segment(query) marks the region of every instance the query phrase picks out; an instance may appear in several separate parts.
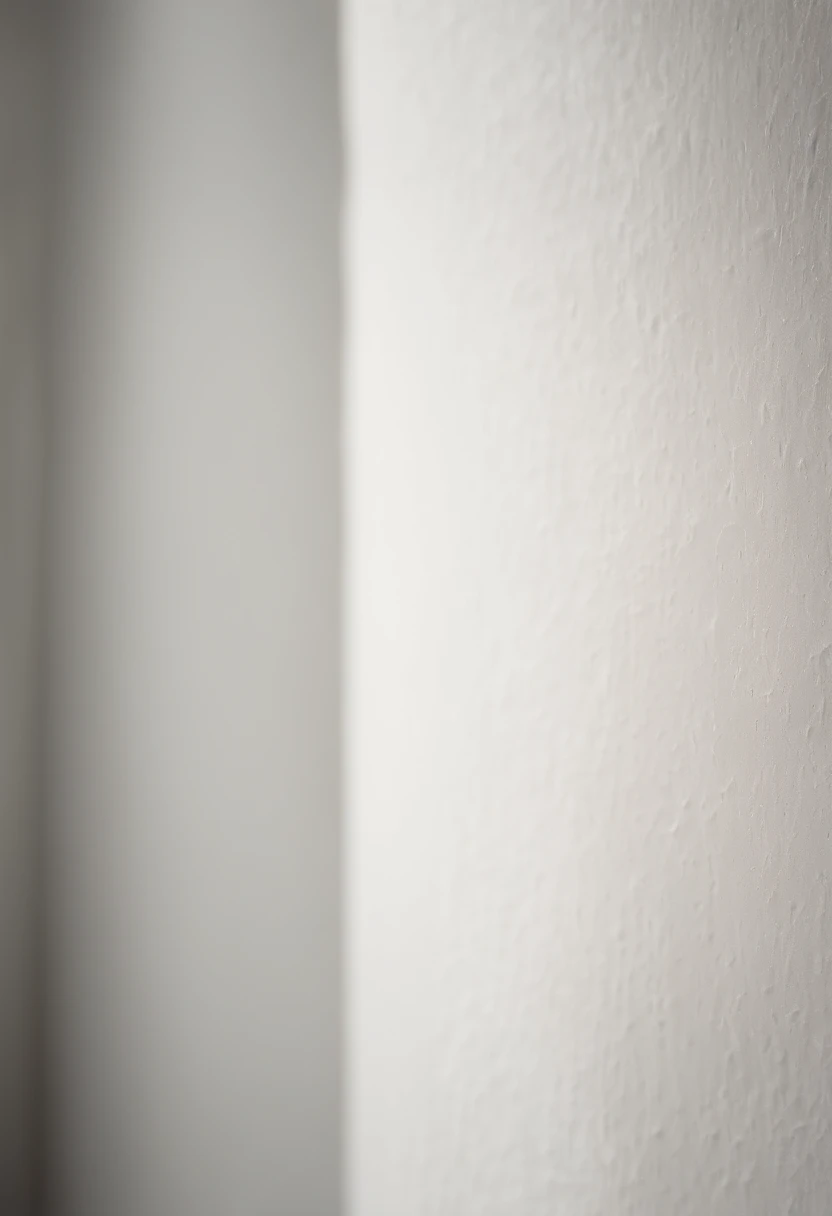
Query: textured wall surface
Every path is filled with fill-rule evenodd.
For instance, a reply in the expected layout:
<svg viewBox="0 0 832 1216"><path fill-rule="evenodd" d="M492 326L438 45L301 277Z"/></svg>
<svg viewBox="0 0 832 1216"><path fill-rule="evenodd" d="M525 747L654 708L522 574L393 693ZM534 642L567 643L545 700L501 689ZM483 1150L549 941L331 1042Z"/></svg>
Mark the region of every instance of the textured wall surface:
<svg viewBox="0 0 832 1216"><path fill-rule="evenodd" d="M36 4L0 2L0 1212L21 1216L27 1201L32 1062L36 790L35 777L36 652L40 514L44 337L44 206L46 193L48 29Z"/></svg>
<svg viewBox="0 0 832 1216"><path fill-rule="evenodd" d="M832 653L830 336L832 10L820 3L479 0L350 0L345 21L349 147L349 647L350 1193L353 1216L643 1216L644 1212L692 1216L825 1216L832 1206L832 911L829 900Z"/></svg>
<svg viewBox="0 0 832 1216"><path fill-rule="evenodd" d="M335 7L329 0L156 0L104 5L73 0L64 6L59 335L56 363L50 859L53 1053L52 1216L332 1216L338 1193L337 395L338 139Z"/></svg>

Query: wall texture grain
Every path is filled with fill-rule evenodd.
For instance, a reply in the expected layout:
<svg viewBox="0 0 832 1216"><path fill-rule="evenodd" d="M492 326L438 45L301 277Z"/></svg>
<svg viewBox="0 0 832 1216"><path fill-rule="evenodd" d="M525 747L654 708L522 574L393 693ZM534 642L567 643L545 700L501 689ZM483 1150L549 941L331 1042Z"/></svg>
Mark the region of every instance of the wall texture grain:
<svg viewBox="0 0 832 1216"><path fill-rule="evenodd" d="M349 1190L352 1216L641 1216L648 1212L690 1216L824 1216L832 1202L832 906L829 901L832 661L831 171L832 10L809 0L760 4L643 1L349 0L345 25L350 176L348 238L349 800Z"/></svg>

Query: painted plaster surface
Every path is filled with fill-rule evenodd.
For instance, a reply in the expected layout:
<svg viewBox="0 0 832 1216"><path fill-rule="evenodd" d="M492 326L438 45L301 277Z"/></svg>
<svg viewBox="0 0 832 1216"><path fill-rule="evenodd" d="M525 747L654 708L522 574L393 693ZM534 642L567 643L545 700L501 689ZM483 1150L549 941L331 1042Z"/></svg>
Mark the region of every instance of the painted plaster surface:
<svg viewBox="0 0 832 1216"><path fill-rule="evenodd" d="M349 1188L353 1216L642 1216L647 1212L686 1216L825 1216L832 1207L832 911L830 907L832 588L830 353L832 9L818 2L720 3L350 0L344 22L350 185L348 209L348 464Z"/></svg>

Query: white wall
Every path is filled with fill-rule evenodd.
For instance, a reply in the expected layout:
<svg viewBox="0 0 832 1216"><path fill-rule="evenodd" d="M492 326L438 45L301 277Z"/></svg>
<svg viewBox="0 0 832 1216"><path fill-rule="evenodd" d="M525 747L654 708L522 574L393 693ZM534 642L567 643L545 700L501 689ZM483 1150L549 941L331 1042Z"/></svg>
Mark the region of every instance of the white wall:
<svg viewBox="0 0 832 1216"><path fill-rule="evenodd" d="M36 959L34 894L36 886L37 821L36 732L38 601L42 475L42 402L44 378L44 278L49 31L39 4L0 2L0 1212L22 1216L28 1201L33 1104L34 1000Z"/></svg>
<svg viewBox="0 0 832 1216"><path fill-rule="evenodd" d="M52 724L49 880L52 939L52 1213L56 1216L324 1216L335 1211L338 1187L337 470L337 224L338 144L335 8L328 0L156 0L104 5L66 4L62 19L62 169L54 457Z"/></svg>
<svg viewBox="0 0 832 1216"><path fill-rule="evenodd" d="M832 653L830 337L832 10L820 3L449 0L449 4L349 0L345 25L350 161L348 487L349 519L349 1169L353 1216L581 1216L826 1214L832 1204L832 904L829 899Z"/></svg>

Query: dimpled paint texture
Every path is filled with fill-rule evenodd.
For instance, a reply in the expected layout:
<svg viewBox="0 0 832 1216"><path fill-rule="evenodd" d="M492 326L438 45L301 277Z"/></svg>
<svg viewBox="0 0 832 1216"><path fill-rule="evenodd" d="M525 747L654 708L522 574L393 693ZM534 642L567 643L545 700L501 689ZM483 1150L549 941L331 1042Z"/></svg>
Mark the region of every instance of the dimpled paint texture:
<svg viewBox="0 0 832 1216"><path fill-rule="evenodd" d="M823 3L660 0L347 0L343 32L348 145L347 280L349 1088L349 1191L351 1216L825 1216L832 1210L830 829L832 620L830 350L830 113L832 9Z"/></svg>

